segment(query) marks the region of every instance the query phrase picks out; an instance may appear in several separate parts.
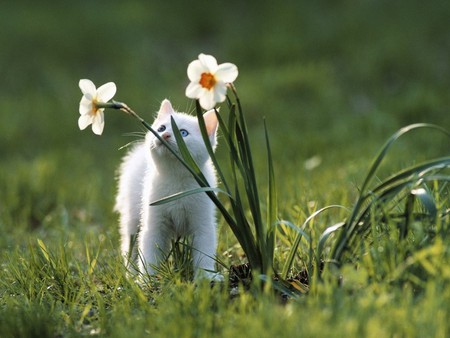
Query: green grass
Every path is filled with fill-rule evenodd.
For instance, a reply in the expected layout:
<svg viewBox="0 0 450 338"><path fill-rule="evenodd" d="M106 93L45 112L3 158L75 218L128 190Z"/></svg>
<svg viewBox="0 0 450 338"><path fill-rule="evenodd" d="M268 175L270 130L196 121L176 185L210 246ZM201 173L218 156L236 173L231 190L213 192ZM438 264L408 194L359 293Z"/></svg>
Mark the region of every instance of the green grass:
<svg viewBox="0 0 450 338"><path fill-rule="evenodd" d="M300 226L315 211L333 203L353 208L371 164L384 142L397 130L408 124L423 122L450 128L449 5L447 1L409 2L372 1L331 3L324 1L305 3L289 0L282 3L212 2L209 7L186 5L183 0L158 4L133 1L116 2L7 2L1 9L0 59L2 82L0 93L0 286L0 337L64 337L97 335L110 337L231 336L419 336L440 337L450 335L450 247L448 215L435 225L415 221L405 241L398 245L398 232L371 227L365 253L357 262L341 266L339 282L331 269L313 280L309 294L283 305L278 297L255 288L231 300L225 287L192 284L176 273L142 288L127 277L119 255L117 217L112 211L115 189L114 172L124 151L118 148L135 139L125 134L143 130L136 121L113 111L107 113L105 132L101 137L77 129L80 78L89 78L98 84L113 80L118 86L117 99L126 102L148 120L167 96L178 109L194 112L195 105L184 97L186 65L201 52L215 55L219 62L233 61L241 70L236 84L246 115L260 191L265 194L266 160L263 115L269 132L276 178L280 218ZM381 181L396 172L429 159L450 155L448 137L430 130L418 130L401 138L390 150L376 175ZM224 220L220 218L219 258L229 266L247 261ZM342 221L348 214L338 208L314 218L307 233L316 241L327 227ZM296 234L287 227L275 250L275 263L282 267ZM293 267L296 272L308 265L308 244L302 240ZM443 212L448 211L448 185L438 190L429 189ZM314 157L321 159L319 166L307 170L304 162ZM218 150L219 161L228 157L222 143ZM334 234L325 243L333 243L339 237Z"/></svg>

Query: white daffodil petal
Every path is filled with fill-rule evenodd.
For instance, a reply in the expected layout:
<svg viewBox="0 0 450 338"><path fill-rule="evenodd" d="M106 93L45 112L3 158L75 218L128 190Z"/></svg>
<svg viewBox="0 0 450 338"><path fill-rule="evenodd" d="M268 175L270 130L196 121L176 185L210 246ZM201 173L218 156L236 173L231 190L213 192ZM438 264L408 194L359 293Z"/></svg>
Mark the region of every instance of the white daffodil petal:
<svg viewBox="0 0 450 338"><path fill-rule="evenodd" d="M96 92L92 93L94 94L88 93L83 94L83 96L86 100L91 101L93 101L96 95Z"/></svg>
<svg viewBox="0 0 450 338"><path fill-rule="evenodd" d="M235 81L238 75L238 69L235 64L229 63L224 63L220 65L219 65L217 70L215 74L215 77L220 81L222 81L226 83L231 83Z"/></svg>
<svg viewBox="0 0 450 338"><path fill-rule="evenodd" d="M79 82L79 87L81 90L83 94L88 94L92 97L95 96L96 90L96 88L94 84L91 80L87 79L81 79Z"/></svg>
<svg viewBox="0 0 450 338"><path fill-rule="evenodd" d="M214 56L204 54L200 54L199 57L200 62L212 73L215 73L218 67L217 61Z"/></svg>
<svg viewBox="0 0 450 338"><path fill-rule="evenodd" d="M188 66L187 73L189 80L193 82L197 82L200 80L202 72L208 72L208 69L198 60L196 60L191 62Z"/></svg>
<svg viewBox="0 0 450 338"><path fill-rule="evenodd" d="M101 135L103 131L104 127L104 122L102 123L93 123L92 126L92 131L97 135Z"/></svg>
<svg viewBox="0 0 450 338"><path fill-rule="evenodd" d="M98 135L101 135L103 131L104 127L104 116L103 111L101 111L99 110L93 120L92 127L93 132Z"/></svg>
<svg viewBox="0 0 450 338"><path fill-rule="evenodd" d="M83 96L80 102L79 109L79 113L82 115L93 113L92 112L93 109L92 100L90 100L84 96Z"/></svg>
<svg viewBox="0 0 450 338"><path fill-rule="evenodd" d="M97 99L101 102L107 102L114 97L115 94L117 89L115 83L113 82L109 82L97 88Z"/></svg>
<svg viewBox="0 0 450 338"><path fill-rule="evenodd" d="M81 115L78 120L78 125L80 130L83 130L92 123L92 116L88 115Z"/></svg>
<svg viewBox="0 0 450 338"><path fill-rule="evenodd" d="M213 91L209 90L211 91L207 91L199 98L200 106L206 110L209 110L213 108L214 108L216 102L214 100L214 91Z"/></svg>
<svg viewBox="0 0 450 338"><path fill-rule="evenodd" d="M213 98L215 102L221 102L225 101L226 96L227 88L226 84L222 82L218 83L217 83L214 88L214 94Z"/></svg>
<svg viewBox="0 0 450 338"><path fill-rule="evenodd" d="M94 118L95 121L99 123L104 123L104 109L99 109Z"/></svg>
<svg viewBox="0 0 450 338"><path fill-rule="evenodd" d="M202 94L204 90L201 86L201 85L195 82L191 82L186 89L185 94L188 98L192 98L195 99L199 98Z"/></svg>

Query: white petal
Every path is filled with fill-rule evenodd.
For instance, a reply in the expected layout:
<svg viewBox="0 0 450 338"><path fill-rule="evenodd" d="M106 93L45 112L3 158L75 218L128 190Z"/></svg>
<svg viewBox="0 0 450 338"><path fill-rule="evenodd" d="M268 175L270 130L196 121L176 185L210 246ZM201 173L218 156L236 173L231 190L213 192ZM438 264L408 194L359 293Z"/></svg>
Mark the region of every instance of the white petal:
<svg viewBox="0 0 450 338"><path fill-rule="evenodd" d="M92 126L92 131L97 135L101 135L103 131L104 127L104 122L102 123L93 123Z"/></svg>
<svg viewBox="0 0 450 338"><path fill-rule="evenodd" d="M200 54L199 57L200 62L212 73L215 73L218 67L217 61L213 56L204 54Z"/></svg>
<svg viewBox="0 0 450 338"><path fill-rule="evenodd" d="M103 111L101 111L99 110L93 120L92 127L93 132L98 135L101 135L103 131L104 127L104 116Z"/></svg>
<svg viewBox="0 0 450 338"><path fill-rule="evenodd" d="M215 74L215 77L220 81L222 81L226 83L231 83L235 81L238 75L238 69L235 64L229 63L224 63L220 65L219 65L217 70Z"/></svg>
<svg viewBox="0 0 450 338"><path fill-rule="evenodd" d="M205 109L206 110L212 109L215 105L216 102L214 100L214 91L210 90L208 91L207 91L201 96L199 100L201 107Z"/></svg>
<svg viewBox="0 0 450 338"><path fill-rule="evenodd" d="M85 94L81 99L79 107L79 112L81 115L90 114L92 111L93 106L92 105L92 101L86 98Z"/></svg>
<svg viewBox="0 0 450 338"><path fill-rule="evenodd" d="M191 82L186 89L185 95L189 98L198 99L202 94L204 90L204 89L200 84L195 82Z"/></svg>
<svg viewBox="0 0 450 338"><path fill-rule="evenodd" d="M117 89L115 83L113 82L109 82L97 88L97 99L101 102L107 102L114 97L115 94Z"/></svg>
<svg viewBox="0 0 450 338"><path fill-rule="evenodd" d="M86 100L93 101L96 96L96 93L92 94L88 93L85 93L83 96Z"/></svg>
<svg viewBox="0 0 450 338"><path fill-rule="evenodd" d="M214 101L217 102L221 102L225 101L227 88L225 83L221 82L220 82L216 84L214 88Z"/></svg>
<svg viewBox="0 0 450 338"><path fill-rule="evenodd" d="M92 116L88 115L81 115L78 120L78 125L80 130L84 130L87 126L91 124L93 119L92 120Z"/></svg>
<svg viewBox="0 0 450 338"><path fill-rule="evenodd" d="M96 88L94 84L91 80L87 79L81 79L79 82L79 86L83 94L88 94L92 97L94 97L96 93Z"/></svg>
<svg viewBox="0 0 450 338"><path fill-rule="evenodd" d="M97 113L95 114L94 118L94 122L100 123L104 123L104 109L99 109Z"/></svg>
<svg viewBox="0 0 450 338"><path fill-rule="evenodd" d="M189 80L193 82L197 82L200 80L201 76L202 73L210 71L198 60L196 60L191 62L188 66L187 73Z"/></svg>

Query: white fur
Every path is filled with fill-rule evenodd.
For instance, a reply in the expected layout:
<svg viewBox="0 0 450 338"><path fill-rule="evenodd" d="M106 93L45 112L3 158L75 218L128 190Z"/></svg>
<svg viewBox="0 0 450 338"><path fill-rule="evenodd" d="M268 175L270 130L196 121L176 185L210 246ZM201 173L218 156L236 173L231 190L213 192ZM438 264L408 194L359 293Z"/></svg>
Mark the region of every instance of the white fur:
<svg viewBox="0 0 450 338"><path fill-rule="evenodd" d="M157 206L150 206L150 203L173 194L197 188L198 184L187 170L152 133L148 132L145 141L134 146L124 158L119 170L118 191L115 208L120 215L121 250L126 264L130 269L139 265L140 272L154 274L153 266L157 266L170 250L171 239L192 235L194 268L196 275L205 275L205 270L215 271L214 258L217 244L215 210L214 204L205 193L199 193ZM185 130L189 133L184 140L190 152L206 177L210 186L217 187L215 172L202 138L196 117L175 112L168 100L164 100L152 127L156 131L163 125L166 129L159 134L173 146L177 147L175 138L172 132L170 118L174 118L180 130ZM214 111L209 111L204 116L211 144L215 147L218 122ZM130 239L138 237L137 244L130 253Z"/></svg>

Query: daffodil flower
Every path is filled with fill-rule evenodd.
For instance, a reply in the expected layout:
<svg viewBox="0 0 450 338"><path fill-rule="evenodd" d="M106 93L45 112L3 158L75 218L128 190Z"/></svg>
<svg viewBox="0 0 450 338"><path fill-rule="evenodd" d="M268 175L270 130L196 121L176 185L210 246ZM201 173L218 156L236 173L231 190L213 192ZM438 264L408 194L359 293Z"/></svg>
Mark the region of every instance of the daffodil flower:
<svg viewBox="0 0 450 338"><path fill-rule="evenodd" d="M79 128L83 130L92 123L92 130L95 134L100 135L102 134L104 127L104 108L99 107L99 105L106 103L113 98L116 92L116 86L114 82L109 82L101 86L97 89L93 82L87 79L81 79L79 82L79 86L83 94L79 107L80 116L78 122Z"/></svg>
<svg viewBox="0 0 450 338"><path fill-rule="evenodd" d="M195 99L199 99L201 107L207 110L212 109L218 102L222 102L226 99L227 84L234 82L238 75L238 69L233 63L225 63L218 65L216 59L210 55L200 54L197 60L192 61L188 66L187 73L190 83L186 89L186 96Z"/></svg>

